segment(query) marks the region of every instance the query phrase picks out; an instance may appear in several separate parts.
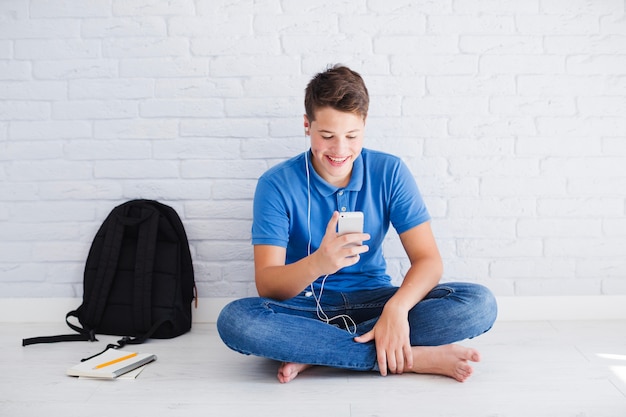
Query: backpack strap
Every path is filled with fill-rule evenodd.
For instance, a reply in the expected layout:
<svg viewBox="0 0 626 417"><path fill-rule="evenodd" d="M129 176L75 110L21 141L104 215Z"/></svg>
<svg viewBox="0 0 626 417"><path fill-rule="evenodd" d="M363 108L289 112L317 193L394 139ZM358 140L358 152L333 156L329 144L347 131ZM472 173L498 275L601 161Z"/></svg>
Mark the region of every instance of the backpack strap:
<svg viewBox="0 0 626 417"><path fill-rule="evenodd" d="M119 340L118 340L116 348L121 348L128 344L128 345L141 344L151 337L159 327L164 324L173 321L170 319L165 319L153 324L151 328L145 333L139 336L134 337L130 337L126 336Z"/></svg>
<svg viewBox="0 0 626 417"><path fill-rule="evenodd" d="M108 296L115 274L124 233L124 226L119 220L117 213L113 212L107 225L107 230L97 271L90 297L87 303L87 308L84 314L84 321L94 328L97 328L100 323L106 304Z"/></svg>
<svg viewBox="0 0 626 417"><path fill-rule="evenodd" d="M159 212L150 206L143 206L141 209L141 218L144 219L139 227L138 234L135 265L133 309L134 328L137 333L141 333L149 329L151 324L152 288L152 281L156 247L157 243L157 235L159 224Z"/></svg>
<svg viewBox="0 0 626 417"><path fill-rule="evenodd" d="M97 341L94 330L87 330L80 327L76 326L69 322L69 317L74 317L78 318L78 310L74 310L67 313L66 318L67 325L79 334L70 334L51 336L47 336L28 338L22 339L22 346L26 346L34 344L47 343L53 343L71 341Z"/></svg>
<svg viewBox="0 0 626 417"><path fill-rule="evenodd" d="M45 336L29 338L22 339L22 346L26 346L34 344L47 343L53 343L71 341L89 341L89 338L87 338L81 334L65 334L67 335ZM95 338L94 341L98 341Z"/></svg>

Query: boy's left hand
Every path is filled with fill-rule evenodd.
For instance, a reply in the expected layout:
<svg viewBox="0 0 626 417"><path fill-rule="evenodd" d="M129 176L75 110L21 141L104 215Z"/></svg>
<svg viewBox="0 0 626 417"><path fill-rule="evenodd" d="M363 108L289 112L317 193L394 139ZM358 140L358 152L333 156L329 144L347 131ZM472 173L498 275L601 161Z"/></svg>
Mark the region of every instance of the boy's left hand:
<svg viewBox="0 0 626 417"><path fill-rule="evenodd" d="M378 364L381 375L386 376L388 371L394 374L400 374L411 369L413 365L413 357L410 343L409 332L410 332L407 314L402 312L395 312L385 307L381 316L372 330L360 336L354 338L355 342L366 343L374 340L376 347Z"/></svg>

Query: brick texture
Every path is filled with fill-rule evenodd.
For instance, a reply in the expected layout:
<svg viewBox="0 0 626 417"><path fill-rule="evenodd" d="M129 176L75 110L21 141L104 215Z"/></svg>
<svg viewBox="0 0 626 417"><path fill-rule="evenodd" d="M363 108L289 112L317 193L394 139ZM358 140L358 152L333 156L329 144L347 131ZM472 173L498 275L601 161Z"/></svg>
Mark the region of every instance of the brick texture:
<svg viewBox="0 0 626 417"><path fill-rule="evenodd" d="M112 207L131 198L154 198L174 207L183 219L190 239L200 297L237 297L255 294L250 239L251 201L258 176L269 167L307 148L302 132L303 90L310 77L332 63L343 62L363 74L372 98L365 146L400 154L412 170L433 215L433 228L446 264L444 279L482 282L501 296L626 294L626 21L624 0L502 0L339 0L178 0L163 2L144 0L12 0L0 2L0 297L74 297L82 295L82 267L95 231ZM390 273L397 284L409 265L397 236L392 232L385 243Z"/></svg>

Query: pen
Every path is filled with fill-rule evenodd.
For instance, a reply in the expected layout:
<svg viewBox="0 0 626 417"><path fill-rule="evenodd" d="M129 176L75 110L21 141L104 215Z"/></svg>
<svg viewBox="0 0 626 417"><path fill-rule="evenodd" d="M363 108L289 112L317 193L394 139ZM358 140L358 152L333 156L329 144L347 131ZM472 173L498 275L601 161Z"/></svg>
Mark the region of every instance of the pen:
<svg viewBox="0 0 626 417"><path fill-rule="evenodd" d="M107 366L126 360L135 356L137 356L137 353L132 353L127 355L95 366L93 369L100 369Z"/></svg>

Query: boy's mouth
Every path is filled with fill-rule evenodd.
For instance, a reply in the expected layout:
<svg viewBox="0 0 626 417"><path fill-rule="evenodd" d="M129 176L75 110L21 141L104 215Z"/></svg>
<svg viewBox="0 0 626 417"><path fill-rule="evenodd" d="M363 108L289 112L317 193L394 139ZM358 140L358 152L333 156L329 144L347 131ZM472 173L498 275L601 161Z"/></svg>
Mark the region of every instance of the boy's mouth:
<svg viewBox="0 0 626 417"><path fill-rule="evenodd" d="M350 157L335 157L327 156L327 158L331 164L332 165L336 166L340 166L344 164Z"/></svg>

